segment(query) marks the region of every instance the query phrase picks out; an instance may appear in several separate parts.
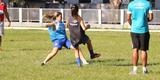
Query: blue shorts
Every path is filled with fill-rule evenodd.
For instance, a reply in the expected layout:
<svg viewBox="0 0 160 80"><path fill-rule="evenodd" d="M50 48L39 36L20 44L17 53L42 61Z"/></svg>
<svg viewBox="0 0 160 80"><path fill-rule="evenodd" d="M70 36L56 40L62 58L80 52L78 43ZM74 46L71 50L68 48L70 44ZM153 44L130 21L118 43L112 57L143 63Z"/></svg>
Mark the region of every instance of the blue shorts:
<svg viewBox="0 0 160 80"><path fill-rule="evenodd" d="M51 42L53 42L53 46L58 48L59 49L63 48L61 47L63 46L67 48L68 49L70 49L71 44L70 40L66 39L63 39L59 40L55 40Z"/></svg>

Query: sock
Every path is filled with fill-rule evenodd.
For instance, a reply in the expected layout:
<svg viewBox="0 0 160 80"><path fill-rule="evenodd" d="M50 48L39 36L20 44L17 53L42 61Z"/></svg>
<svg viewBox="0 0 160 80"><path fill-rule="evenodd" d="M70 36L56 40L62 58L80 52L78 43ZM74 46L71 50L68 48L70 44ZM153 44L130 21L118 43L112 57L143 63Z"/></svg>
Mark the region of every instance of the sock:
<svg viewBox="0 0 160 80"><path fill-rule="evenodd" d="M81 66L81 61L79 57L77 58L76 59L77 65L80 66Z"/></svg>
<svg viewBox="0 0 160 80"><path fill-rule="evenodd" d="M137 72L137 66L133 66L133 71L136 72Z"/></svg>
<svg viewBox="0 0 160 80"><path fill-rule="evenodd" d="M43 63L46 64L45 60Z"/></svg>
<svg viewBox="0 0 160 80"><path fill-rule="evenodd" d="M93 50L89 50L90 54L90 55L94 55L94 51Z"/></svg>
<svg viewBox="0 0 160 80"><path fill-rule="evenodd" d="M90 64L84 59L85 58L81 59L82 63L85 64Z"/></svg>
<svg viewBox="0 0 160 80"><path fill-rule="evenodd" d="M143 67L143 70L144 72L148 70L147 69L146 67Z"/></svg>

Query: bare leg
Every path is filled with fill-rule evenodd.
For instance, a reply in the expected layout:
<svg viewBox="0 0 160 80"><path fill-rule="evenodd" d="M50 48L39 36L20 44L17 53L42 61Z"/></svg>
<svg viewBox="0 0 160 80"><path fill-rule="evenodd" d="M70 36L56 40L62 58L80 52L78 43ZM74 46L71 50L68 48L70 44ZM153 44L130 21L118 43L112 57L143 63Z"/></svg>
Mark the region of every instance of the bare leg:
<svg viewBox="0 0 160 80"><path fill-rule="evenodd" d="M74 50L76 61L78 66L80 67L81 66L81 62L79 52L79 48L75 48L72 50Z"/></svg>
<svg viewBox="0 0 160 80"><path fill-rule="evenodd" d="M138 49L133 49L132 60L132 62L133 66L137 66L138 64L139 54L138 53Z"/></svg>
<svg viewBox="0 0 160 80"><path fill-rule="evenodd" d="M141 53L142 65L144 67L146 67L147 63L147 60L148 56L146 51L142 51Z"/></svg>
<svg viewBox="0 0 160 80"><path fill-rule="evenodd" d="M100 54L96 53L94 53L92 44L90 38L87 43L87 47L90 54L90 58L92 59L100 57Z"/></svg>
<svg viewBox="0 0 160 80"><path fill-rule="evenodd" d="M2 36L0 36L0 51L3 51L1 47L2 41Z"/></svg>
<svg viewBox="0 0 160 80"><path fill-rule="evenodd" d="M79 49L79 54L80 58L84 65L87 64L89 64L86 60L80 48Z"/></svg>
<svg viewBox="0 0 160 80"><path fill-rule="evenodd" d="M141 54L142 64L143 68L141 69L143 69L143 73L146 74L148 73L147 66L146 68L147 64L147 60L148 58L147 51L142 51Z"/></svg>
<svg viewBox="0 0 160 80"><path fill-rule="evenodd" d="M93 48L90 38L87 43L87 46L88 50L93 50Z"/></svg>
<svg viewBox="0 0 160 80"><path fill-rule="evenodd" d="M58 48L53 48L52 50L47 56L43 63L45 64L57 54L58 50Z"/></svg>
<svg viewBox="0 0 160 80"><path fill-rule="evenodd" d="M135 75L136 73L137 75L137 68L139 56L138 53L138 49L133 49L132 58L133 69L129 74Z"/></svg>

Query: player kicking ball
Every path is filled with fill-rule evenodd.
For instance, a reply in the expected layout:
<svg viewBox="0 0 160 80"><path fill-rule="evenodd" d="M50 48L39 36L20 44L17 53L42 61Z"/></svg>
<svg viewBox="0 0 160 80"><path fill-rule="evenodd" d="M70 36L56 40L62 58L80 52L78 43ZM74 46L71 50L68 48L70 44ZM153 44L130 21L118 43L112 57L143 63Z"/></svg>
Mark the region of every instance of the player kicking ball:
<svg viewBox="0 0 160 80"><path fill-rule="evenodd" d="M130 25L131 23L131 35L133 47L132 60L133 68L131 72L130 73L131 75L135 75L137 74L137 70L139 55L139 51L141 51L142 67L143 74L147 74L148 72L147 65L147 61L148 55L147 50L149 50L149 41L150 37L148 25L148 22L152 20L153 18L153 13L152 11L150 2L146 0L135 0L130 3L129 2L128 10L127 19L129 23Z"/></svg>

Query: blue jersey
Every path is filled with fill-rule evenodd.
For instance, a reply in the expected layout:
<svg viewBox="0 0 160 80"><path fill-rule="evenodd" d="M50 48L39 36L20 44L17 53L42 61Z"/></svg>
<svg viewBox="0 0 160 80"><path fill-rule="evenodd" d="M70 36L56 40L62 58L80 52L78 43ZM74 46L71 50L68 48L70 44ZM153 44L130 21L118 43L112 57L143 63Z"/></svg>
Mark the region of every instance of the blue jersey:
<svg viewBox="0 0 160 80"><path fill-rule="evenodd" d="M51 26L48 27L48 31L50 35L50 39L53 41L56 40L67 39L65 28L65 26L64 22L62 22L54 21L55 24L55 28Z"/></svg>
<svg viewBox="0 0 160 80"><path fill-rule="evenodd" d="M152 10L150 2L146 0L135 0L131 2L128 6L128 14L129 14L133 15L131 17L132 19L131 32L138 33L142 33L149 32L148 23L148 14L153 12L152 11Z"/></svg>

